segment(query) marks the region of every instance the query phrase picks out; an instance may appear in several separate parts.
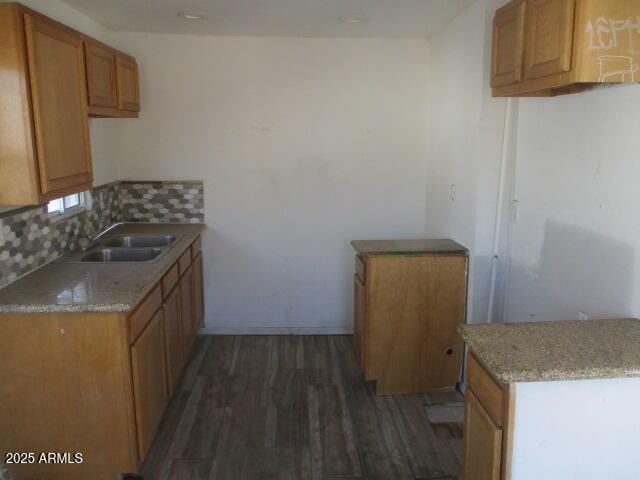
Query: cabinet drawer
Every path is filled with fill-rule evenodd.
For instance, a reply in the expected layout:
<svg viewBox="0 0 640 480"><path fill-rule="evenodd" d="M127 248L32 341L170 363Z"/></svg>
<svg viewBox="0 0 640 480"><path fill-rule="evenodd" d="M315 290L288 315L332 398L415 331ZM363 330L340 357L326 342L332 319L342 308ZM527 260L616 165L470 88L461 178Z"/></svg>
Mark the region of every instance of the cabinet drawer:
<svg viewBox="0 0 640 480"><path fill-rule="evenodd" d="M363 283L367 282L366 281L366 265L360 256L359 255L354 258L356 258L355 263L355 272L362 282Z"/></svg>
<svg viewBox="0 0 640 480"><path fill-rule="evenodd" d="M144 329L153 316L161 306L162 302L162 293L160 285L157 285L154 289L138 307L133 314L129 317L128 324L129 339L130 343L134 341Z"/></svg>
<svg viewBox="0 0 640 480"><path fill-rule="evenodd" d="M175 263L171 268L167 274L163 277L162 282L162 290L163 298L166 298L177 283L179 279L179 270L178 263Z"/></svg>
<svg viewBox="0 0 640 480"><path fill-rule="evenodd" d="M179 269L180 276L184 275L187 270L191 264L192 261L191 248L190 246L182 255L179 259L178 261Z"/></svg>
<svg viewBox="0 0 640 480"><path fill-rule="evenodd" d="M498 382L496 382L477 360L473 354L467 354L467 380L468 386L473 392L497 426L502 427L504 422L504 414L505 392Z"/></svg>
<svg viewBox="0 0 640 480"><path fill-rule="evenodd" d="M202 243L201 238L199 235L198 238L193 242L191 247L192 255L192 259L195 259L197 255L201 252L202 248Z"/></svg>

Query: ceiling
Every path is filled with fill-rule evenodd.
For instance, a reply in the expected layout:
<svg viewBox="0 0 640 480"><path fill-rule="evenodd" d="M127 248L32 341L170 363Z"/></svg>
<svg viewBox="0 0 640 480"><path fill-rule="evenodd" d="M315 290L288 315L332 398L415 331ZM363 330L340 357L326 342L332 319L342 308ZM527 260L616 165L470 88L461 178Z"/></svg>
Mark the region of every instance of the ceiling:
<svg viewBox="0 0 640 480"><path fill-rule="evenodd" d="M180 34L251 36L341 37L354 38L427 38L475 0L61 0L112 30ZM176 14L186 11L203 12L206 18L200 20L185 20ZM367 20L357 24L349 24L339 21L339 17L357 17Z"/></svg>

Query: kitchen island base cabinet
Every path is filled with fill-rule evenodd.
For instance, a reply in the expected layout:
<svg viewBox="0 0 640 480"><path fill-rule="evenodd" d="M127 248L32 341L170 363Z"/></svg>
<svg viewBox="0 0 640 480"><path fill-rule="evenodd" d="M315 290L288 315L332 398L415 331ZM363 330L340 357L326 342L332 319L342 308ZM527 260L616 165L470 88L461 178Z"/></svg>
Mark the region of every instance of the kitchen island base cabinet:
<svg viewBox="0 0 640 480"><path fill-rule="evenodd" d="M463 480L506 480L510 478L511 455L512 447L515 400L514 385L504 385L496 381L472 354L467 354L467 386L465 394L465 414L463 440L464 455L463 460Z"/></svg>
<svg viewBox="0 0 640 480"><path fill-rule="evenodd" d="M604 479L633 480L640 478L637 457L640 426L640 357L638 346L640 335L640 319L609 319L605 320L551 321L473 325L465 325L459 330L469 349L467 361L466 415L464 429L464 480L530 480L553 479L600 480Z"/></svg>
<svg viewBox="0 0 640 480"><path fill-rule="evenodd" d="M405 253L369 253L357 255L354 280L354 331L353 344L355 355L366 380L376 381L376 391L378 395L415 394L455 389L460 377L463 346L457 332L458 327L464 323L466 311L466 294L468 258L466 249L452 242L444 244L455 251L428 251L432 244L426 241L425 251ZM368 243L354 242L354 246Z"/></svg>
<svg viewBox="0 0 640 480"><path fill-rule="evenodd" d="M464 429L467 434L464 438L464 445L465 457L463 479L468 480L500 480L502 437L502 431L494 422L472 392L469 389L466 393L465 412L465 425Z"/></svg>
<svg viewBox="0 0 640 480"><path fill-rule="evenodd" d="M364 284L357 274L354 277L354 329L353 342L354 352L359 366L362 371L365 371L365 336L364 332L365 326L366 292Z"/></svg>

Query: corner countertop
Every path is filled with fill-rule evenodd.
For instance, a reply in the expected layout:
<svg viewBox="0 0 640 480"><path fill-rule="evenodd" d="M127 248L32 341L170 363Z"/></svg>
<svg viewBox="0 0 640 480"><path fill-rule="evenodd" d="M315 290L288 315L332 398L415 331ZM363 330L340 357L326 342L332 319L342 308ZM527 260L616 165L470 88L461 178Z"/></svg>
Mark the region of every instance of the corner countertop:
<svg viewBox="0 0 640 480"><path fill-rule="evenodd" d="M463 338L472 352L496 379L504 383L533 382L640 377L640 319L611 319L603 320L540 322L512 324L464 325L460 329Z"/></svg>
<svg viewBox="0 0 640 480"><path fill-rule="evenodd" d="M187 224L125 223L110 232L105 238L111 235L153 233L174 235L179 237L170 249L155 262L141 263L66 263L67 254L0 290L0 314L23 313L89 312L93 313L116 312L130 312L149 293L180 256L207 226L200 224Z"/></svg>
<svg viewBox="0 0 640 480"><path fill-rule="evenodd" d="M350 243L358 253L364 255L401 255L432 254L454 253L469 254L466 248L452 240L446 239L416 239L414 240L355 240Z"/></svg>

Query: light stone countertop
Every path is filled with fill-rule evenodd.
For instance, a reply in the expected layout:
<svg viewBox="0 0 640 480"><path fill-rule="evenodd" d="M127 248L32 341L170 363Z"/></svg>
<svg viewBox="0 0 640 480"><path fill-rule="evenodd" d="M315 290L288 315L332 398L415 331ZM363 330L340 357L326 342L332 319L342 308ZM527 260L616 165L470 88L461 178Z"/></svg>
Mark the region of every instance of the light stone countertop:
<svg viewBox="0 0 640 480"><path fill-rule="evenodd" d="M468 250L464 247L453 240L445 239L417 239L413 240L355 240L351 242L352 246L359 254L366 255L409 255L432 254L442 254L446 253L455 254L468 254Z"/></svg>
<svg viewBox="0 0 640 480"><path fill-rule="evenodd" d="M110 232L105 239L112 235L131 234L170 234L179 237L171 248L156 261L146 263L67 263L68 254L21 278L15 282L0 290L0 314L21 313L90 312L129 312L152 290L179 257L206 227L202 224L185 224L125 223Z"/></svg>
<svg viewBox="0 0 640 480"><path fill-rule="evenodd" d="M612 319L602 320L539 322L512 324L464 325L460 329L463 338L472 352L496 379L504 383L533 382L640 377L640 319Z"/></svg>

